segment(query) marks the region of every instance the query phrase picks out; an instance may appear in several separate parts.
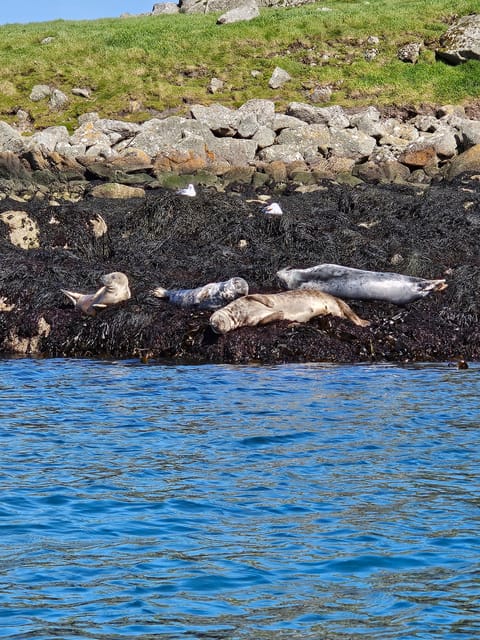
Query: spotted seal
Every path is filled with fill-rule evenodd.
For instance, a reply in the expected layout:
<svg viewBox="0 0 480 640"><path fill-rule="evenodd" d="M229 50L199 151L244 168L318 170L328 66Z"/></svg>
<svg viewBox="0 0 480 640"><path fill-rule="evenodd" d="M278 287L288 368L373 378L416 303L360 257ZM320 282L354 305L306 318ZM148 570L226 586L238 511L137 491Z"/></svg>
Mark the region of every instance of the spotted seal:
<svg viewBox="0 0 480 640"><path fill-rule="evenodd" d="M63 289L61 290L73 303L76 308L88 315L94 316L97 310L105 308L109 306L114 305L129 299L131 295L127 276L121 272L112 272L101 277L102 287L93 294L83 294Z"/></svg>
<svg viewBox="0 0 480 640"><path fill-rule="evenodd" d="M289 267L279 270L276 275L282 284L289 289L315 288L335 296L348 299L385 301L402 306L423 298L433 292L441 291L448 288L445 279L430 280L394 273L369 271L332 264L322 264L311 268L297 269Z"/></svg>
<svg viewBox="0 0 480 640"><path fill-rule="evenodd" d="M208 309L212 310L217 309L238 298L247 295L249 290L248 283L242 278L238 277L234 277L226 281L209 283L197 288L191 289L186 289L170 290L159 287L150 292L156 297L166 299L171 303L181 307L195 307L199 309Z"/></svg>
<svg viewBox="0 0 480 640"><path fill-rule="evenodd" d="M251 294L237 299L212 314L209 320L209 324L215 333L224 334L241 327L262 325L279 320L287 320L305 323L316 316L331 315L350 320L356 325L364 327L370 325L369 321L362 319L343 301L327 293L313 289L300 289L292 291L270 294Z"/></svg>

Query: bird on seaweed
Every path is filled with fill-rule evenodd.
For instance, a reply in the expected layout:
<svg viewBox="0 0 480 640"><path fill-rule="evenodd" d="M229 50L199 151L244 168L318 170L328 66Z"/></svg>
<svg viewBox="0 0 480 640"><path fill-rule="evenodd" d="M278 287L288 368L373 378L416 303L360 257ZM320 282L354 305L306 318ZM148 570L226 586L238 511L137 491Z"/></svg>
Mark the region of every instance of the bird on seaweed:
<svg viewBox="0 0 480 640"><path fill-rule="evenodd" d="M268 215L282 215L283 213L282 209L278 203L272 203L262 208L262 212Z"/></svg>
<svg viewBox="0 0 480 640"><path fill-rule="evenodd" d="M177 195L181 195L191 197L195 197L196 195L196 191L194 185L190 183L186 188L178 189L176 192Z"/></svg>

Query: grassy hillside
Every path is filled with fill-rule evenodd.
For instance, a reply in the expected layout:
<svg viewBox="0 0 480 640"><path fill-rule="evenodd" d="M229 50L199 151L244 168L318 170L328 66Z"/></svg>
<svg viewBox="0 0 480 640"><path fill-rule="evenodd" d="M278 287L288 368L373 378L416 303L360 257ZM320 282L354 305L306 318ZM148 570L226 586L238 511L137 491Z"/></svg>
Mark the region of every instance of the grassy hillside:
<svg viewBox="0 0 480 640"><path fill-rule="evenodd" d="M333 89L332 103L346 106L435 103L463 103L478 97L480 63L474 61L453 68L435 60L433 51L438 40L454 17L478 11L478 0L329 0L323 3L292 9L266 9L253 21L220 26L216 25L216 15L183 15L123 18L76 22L61 21L0 26L0 57L2 64L0 83L0 119L13 123L18 107L30 111L36 128L63 123L71 128L77 125L77 116L87 111L97 111L103 116L141 121L167 109L178 108L179 113L185 112L191 102L210 103L214 101L229 106L238 106L250 98L260 97L275 100L278 110L291 101L308 101L308 94L316 86L330 85ZM60 112L50 112L47 100L35 104L28 99L32 86L39 83L51 85L65 92L71 99L68 108ZM416 65L399 62L396 55L399 46L413 40L427 43ZM270 89L267 82L276 65L288 70L293 79L278 91ZM364 52L373 46L366 41L369 36L380 37L378 56L369 63L364 58ZM213 75L225 81L224 90L213 95L206 90ZM91 100L71 95L71 88L87 86L93 90ZM48 45L40 43L47 37L54 37ZM254 78L252 70L262 72Z"/></svg>

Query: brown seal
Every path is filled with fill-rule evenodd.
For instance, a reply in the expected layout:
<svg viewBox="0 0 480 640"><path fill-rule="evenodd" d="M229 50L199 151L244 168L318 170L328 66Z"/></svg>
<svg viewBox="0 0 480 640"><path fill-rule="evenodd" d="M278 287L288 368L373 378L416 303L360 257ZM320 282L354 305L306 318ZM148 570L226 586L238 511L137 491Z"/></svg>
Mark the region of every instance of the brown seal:
<svg viewBox="0 0 480 640"><path fill-rule="evenodd" d="M306 322L315 316L330 315L347 319L359 326L369 326L369 321L361 319L344 301L324 292L312 289L303 289L271 294L251 294L237 299L212 314L209 321L211 327L217 334L224 334L240 327L261 325L280 320L286 320L300 322Z"/></svg>
<svg viewBox="0 0 480 640"><path fill-rule="evenodd" d="M74 304L75 307L88 315L95 316L96 310L105 308L109 306L114 305L129 299L131 295L127 276L121 272L113 272L102 276L101 281L104 286L93 294L83 294L62 289L61 290Z"/></svg>

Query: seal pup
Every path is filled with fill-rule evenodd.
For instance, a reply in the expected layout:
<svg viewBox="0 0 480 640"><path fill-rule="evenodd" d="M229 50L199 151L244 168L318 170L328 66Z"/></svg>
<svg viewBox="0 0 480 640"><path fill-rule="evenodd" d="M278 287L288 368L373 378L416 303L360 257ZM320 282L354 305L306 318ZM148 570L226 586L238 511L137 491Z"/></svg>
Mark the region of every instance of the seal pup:
<svg viewBox="0 0 480 640"><path fill-rule="evenodd" d="M276 275L282 284L289 289L314 288L341 298L361 300L372 300L389 302L402 306L425 297L431 293L441 291L448 288L445 279L430 280L389 272L379 272L363 270L332 264L322 264L311 268L297 269L289 267L279 270Z"/></svg>
<svg viewBox="0 0 480 640"><path fill-rule="evenodd" d="M73 302L74 307L86 314L93 316L96 314L96 310L105 308L109 306L117 304L126 300L130 299L131 295L127 276L121 272L112 272L101 277L100 281L105 285L93 294L83 294L63 289L60 290Z"/></svg>
<svg viewBox="0 0 480 640"><path fill-rule="evenodd" d="M239 297L247 295L249 290L248 284L243 278L235 277L226 281L209 283L203 286L193 289L186 289L170 290L159 287L151 291L151 294L159 298L165 299L174 304L181 307L195 307L199 309L208 309L212 310L217 309L234 300Z"/></svg>
<svg viewBox="0 0 480 640"><path fill-rule="evenodd" d="M313 289L303 289L272 294L251 294L237 299L212 314L209 320L209 324L215 333L224 334L241 327L262 325L280 320L294 321L304 323L315 317L325 315L331 315L350 320L356 325L364 327L369 326L370 322L361 318L343 301L327 293Z"/></svg>
<svg viewBox="0 0 480 640"><path fill-rule="evenodd" d="M186 188L178 189L176 192L177 195L181 195L191 197L195 197L196 195L196 191L194 185L190 183Z"/></svg>
<svg viewBox="0 0 480 640"><path fill-rule="evenodd" d="M274 202L270 204L263 207L262 210L263 213L269 215L280 215L284 214L279 204Z"/></svg>

